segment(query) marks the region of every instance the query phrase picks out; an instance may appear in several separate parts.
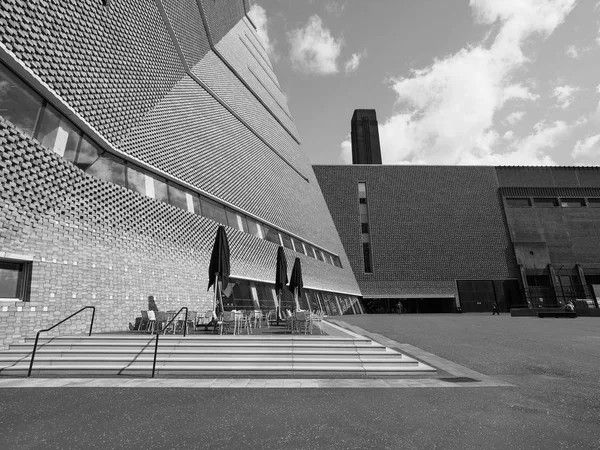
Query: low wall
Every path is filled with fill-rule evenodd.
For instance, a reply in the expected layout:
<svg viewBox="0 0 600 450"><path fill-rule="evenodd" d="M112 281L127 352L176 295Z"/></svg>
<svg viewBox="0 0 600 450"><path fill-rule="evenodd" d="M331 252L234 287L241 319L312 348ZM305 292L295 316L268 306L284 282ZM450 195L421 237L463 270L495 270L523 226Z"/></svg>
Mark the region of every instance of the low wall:
<svg viewBox="0 0 600 450"><path fill-rule="evenodd" d="M553 312L557 310L557 309L564 310L563 308L512 308L510 311L512 317L537 317L539 312ZM600 308L581 308L575 310L578 316L583 317L600 317Z"/></svg>

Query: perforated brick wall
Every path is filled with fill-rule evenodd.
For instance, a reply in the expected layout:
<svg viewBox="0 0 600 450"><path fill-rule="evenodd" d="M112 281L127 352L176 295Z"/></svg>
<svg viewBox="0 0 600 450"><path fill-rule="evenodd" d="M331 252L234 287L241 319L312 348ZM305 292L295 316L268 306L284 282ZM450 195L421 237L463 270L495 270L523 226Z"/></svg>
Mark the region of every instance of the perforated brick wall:
<svg viewBox="0 0 600 450"><path fill-rule="evenodd" d="M212 293L206 292L208 264L217 224L212 221L138 194L125 188L91 177L24 135L0 117L0 250L11 253L34 255L30 302L3 303L7 311L0 310L0 344L6 345L32 335L42 327L51 325L83 306L94 305L98 308L95 327L97 332L125 330L142 309L148 309L150 296L160 310L189 306L200 311L208 309L212 303ZM267 281L275 279L276 245L228 227L232 258L232 275ZM306 285L313 288L345 292L357 292L356 283L349 269L340 269L307 257L301 257ZM86 317L61 326L60 333L83 332L86 326ZM287 250L289 264L297 254Z"/></svg>
<svg viewBox="0 0 600 450"><path fill-rule="evenodd" d="M456 279L499 279L517 277L517 267L503 213L494 167L388 166L358 166L314 166L315 172L363 294L383 297L397 295L456 295ZM366 182L372 249L373 273L364 273L358 194L358 182Z"/></svg>

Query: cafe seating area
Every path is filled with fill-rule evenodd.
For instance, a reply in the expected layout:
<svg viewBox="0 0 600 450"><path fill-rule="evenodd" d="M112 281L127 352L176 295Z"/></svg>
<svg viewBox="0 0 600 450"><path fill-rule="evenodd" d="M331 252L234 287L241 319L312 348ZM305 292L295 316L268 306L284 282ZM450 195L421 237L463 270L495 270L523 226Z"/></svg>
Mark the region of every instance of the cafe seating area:
<svg viewBox="0 0 600 450"><path fill-rule="evenodd" d="M130 331L139 333L152 334L209 334L226 335L289 334L326 334L322 325L325 314L321 311L305 311L301 310L293 312L287 309L282 312L278 321L276 310L236 310L226 311L219 315L211 310L200 313L196 311L188 310L186 319L185 311L164 311L142 310L134 325L130 325Z"/></svg>

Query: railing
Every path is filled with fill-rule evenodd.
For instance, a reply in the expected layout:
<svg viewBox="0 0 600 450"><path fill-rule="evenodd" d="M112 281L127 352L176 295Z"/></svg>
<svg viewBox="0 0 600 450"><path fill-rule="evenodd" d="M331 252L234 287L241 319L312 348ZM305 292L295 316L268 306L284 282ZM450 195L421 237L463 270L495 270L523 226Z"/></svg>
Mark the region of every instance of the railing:
<svg viewBox="0 0 600 450"><path fill-rule="evenodd" d="M89 332L89 336L91 336L95 314L95 306L86 306L78 311L47 329L40 330L37 332L30 364L28 373L27 377L31 376L34 360L36 353L40 333L50 331L59 325L65 322L83 311L87 309L92 309L92 315Z"/></svg>
<svg viewBox="0 0 600 450"><path fill-rule="evenodd" d="M185 309L185 317L183 325L183 335L185 338L187 329L188 307L182 307L171 319L163 328L163 334L183 310ZM156 376L155 375L155 367L156 363L158 346L159 337L159 333L157 329L154 357L153 362L152 377Z"/></svg>

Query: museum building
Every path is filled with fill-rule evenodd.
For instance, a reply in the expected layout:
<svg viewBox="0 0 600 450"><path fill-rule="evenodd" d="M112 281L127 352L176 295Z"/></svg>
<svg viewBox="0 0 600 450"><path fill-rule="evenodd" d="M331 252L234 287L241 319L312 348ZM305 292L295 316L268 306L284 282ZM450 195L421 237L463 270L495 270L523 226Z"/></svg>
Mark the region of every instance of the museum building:
<svg viewBox="0 0 600 450"><path fill-rule="evenodd" d="M213 294L207 291L209 258L218 225L225 224L231 249L231 275L236 306L267 309L275 307L274 280L277 247L283 245L290 268L296 256L302 261L305 290L300 307L325 310L329 315L361 313L360 290L268 57L248 14L248 0L203 1L199 0L70 0L59 2L4 1L0 11L0 346L7 346L87 305L97 306L95 331L121 331L150 305L164 311L185 306L201 312L212 308ZM90 318L82 317L66 324L63 332L82 332Z"/></svg>

